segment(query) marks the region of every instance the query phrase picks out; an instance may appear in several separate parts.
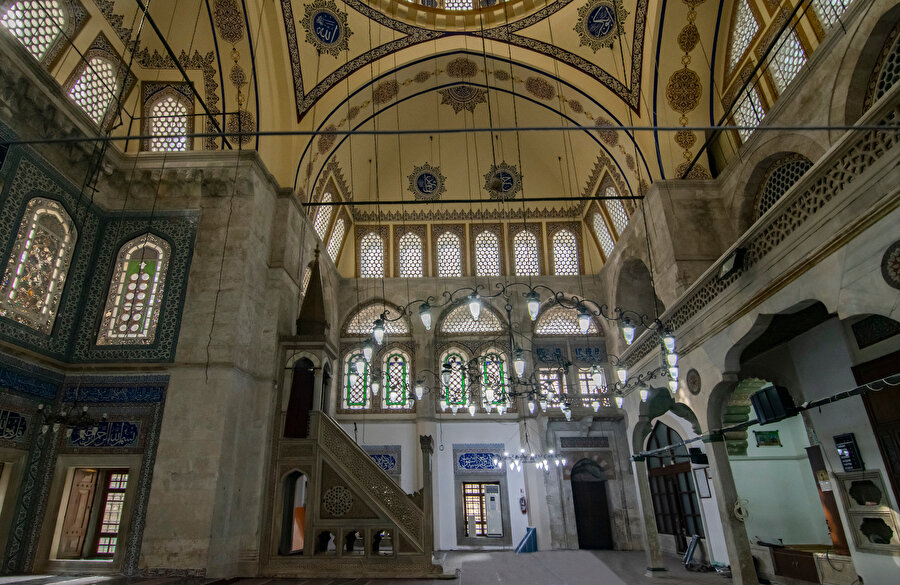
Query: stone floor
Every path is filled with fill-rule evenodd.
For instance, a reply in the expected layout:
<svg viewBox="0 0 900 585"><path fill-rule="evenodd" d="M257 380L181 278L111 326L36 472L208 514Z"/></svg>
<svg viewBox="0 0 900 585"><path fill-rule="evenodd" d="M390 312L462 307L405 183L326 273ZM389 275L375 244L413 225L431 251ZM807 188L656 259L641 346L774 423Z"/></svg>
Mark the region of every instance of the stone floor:
<svg viewBox="0 0 900 585"><path fill-rule="evenodd" d="M233 579L225 580L190 578L133 578L79 575L66 576L38 575L0 577L0 585L277 585L365 585L369 583L380 585L444 585L455 583L462 585L625 585L658 583L662 585L689 585L728 584L732 579L713 573L687 572L675 557L666 558L667 570L662 578L645 577L645 557L643 552L601 551L549 551L518 555L511 552L452 552L440 553L446 572L457 572L458 578L450 581L413 579L397 580L343 579ZM772 582L780 585L794 585L802 582L781 580Z"/></svg>

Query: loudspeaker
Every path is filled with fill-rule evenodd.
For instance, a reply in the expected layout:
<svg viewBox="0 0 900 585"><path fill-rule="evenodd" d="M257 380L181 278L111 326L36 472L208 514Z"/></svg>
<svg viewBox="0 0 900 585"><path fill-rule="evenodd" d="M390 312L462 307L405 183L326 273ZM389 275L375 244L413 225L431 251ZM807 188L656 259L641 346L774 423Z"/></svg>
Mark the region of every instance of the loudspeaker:
<svg viewBox="0 0 900 585"><path fill-rule="evenodd" d="M692 464L705 465L709 465L708 456L699 448L689 448L689 452L690 460Z"/></svg>
<svg viewBox="0 0 900 585"><path fill-rule="evenodd" d="M751 395L750 400L755 411L760 425L770 424L793 416L797 414L799 410L795 405L787 389L779 386L770 385Z"/></svg>

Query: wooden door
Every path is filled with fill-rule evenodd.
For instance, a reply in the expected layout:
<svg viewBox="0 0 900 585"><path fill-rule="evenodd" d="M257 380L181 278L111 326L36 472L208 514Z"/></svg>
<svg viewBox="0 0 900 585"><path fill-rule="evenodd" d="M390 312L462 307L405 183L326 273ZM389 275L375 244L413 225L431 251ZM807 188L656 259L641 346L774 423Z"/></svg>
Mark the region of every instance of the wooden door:
<svg viewBox="0 0 900 585"><path fill-rule="evenodd" d="M87 534L91 511L96 491L98 475L97 470L81 469L75 469L70 494L66 505L66 509L57 557L63 559L75 559L82 558L82 551Z"/></svg>
<svg viewBox="0 0 900 585"><path fill-rule="evenodd" d="M573 493L579 548L584 549L613 549L612 532L607 497L606 481L580 481L576 475L571 482Z"/></svg>

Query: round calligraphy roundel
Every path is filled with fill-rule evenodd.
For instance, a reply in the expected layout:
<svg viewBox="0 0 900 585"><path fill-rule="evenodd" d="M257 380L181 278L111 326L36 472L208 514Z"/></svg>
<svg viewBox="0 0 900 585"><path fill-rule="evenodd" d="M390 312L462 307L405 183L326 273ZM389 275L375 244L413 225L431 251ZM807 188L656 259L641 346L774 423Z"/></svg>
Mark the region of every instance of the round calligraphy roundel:
<svg viewBox="0 0 900 585"><path fill-rule="evenodd" d="M318 40L325 45L333 45L339 42L344 32L339 19L330 11L325 9L321 9L312 16L312 26L313 32Z"/></svg>
<svg viewBox="0 0 900 585"><path fill-rule="evenodd" d="M590 13L586 21L586 30L592 36L598 39L604 39L614 32L616 28L616 20L614 8L611 4L603 3L596 6Z"/></svg>
<svg viewBox="0 0 900 585"><path fill-rule="evenodd" d="M425 195L432 195L437 191L439 180L433 173L426 171L421 173L420 173L416 179L416 186L419 192Z"/></svg>
<svg viewBox="0 0 900 585"><path fill-rule="evenodd" d="M420 166L416 166L413 171L409 176L409 189L415 196L416 200L423 200L427 201L438 200L445 191L445 178L438 167L426 163Z"/></svg>

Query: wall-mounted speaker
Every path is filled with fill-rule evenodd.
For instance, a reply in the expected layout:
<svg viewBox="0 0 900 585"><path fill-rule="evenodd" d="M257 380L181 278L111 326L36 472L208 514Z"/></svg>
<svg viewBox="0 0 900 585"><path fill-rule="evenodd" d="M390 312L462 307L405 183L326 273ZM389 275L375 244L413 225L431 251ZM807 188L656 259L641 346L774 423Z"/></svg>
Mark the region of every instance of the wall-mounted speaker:
<svg viewBox="0 0 900 585"><path fill-rule="evenodd" d="M789 392L785 387L770 385L753 394L750 398L751 403L756 413L758 421L760 425L770 424L796 415L799 411L792 399Z"/></svg>

